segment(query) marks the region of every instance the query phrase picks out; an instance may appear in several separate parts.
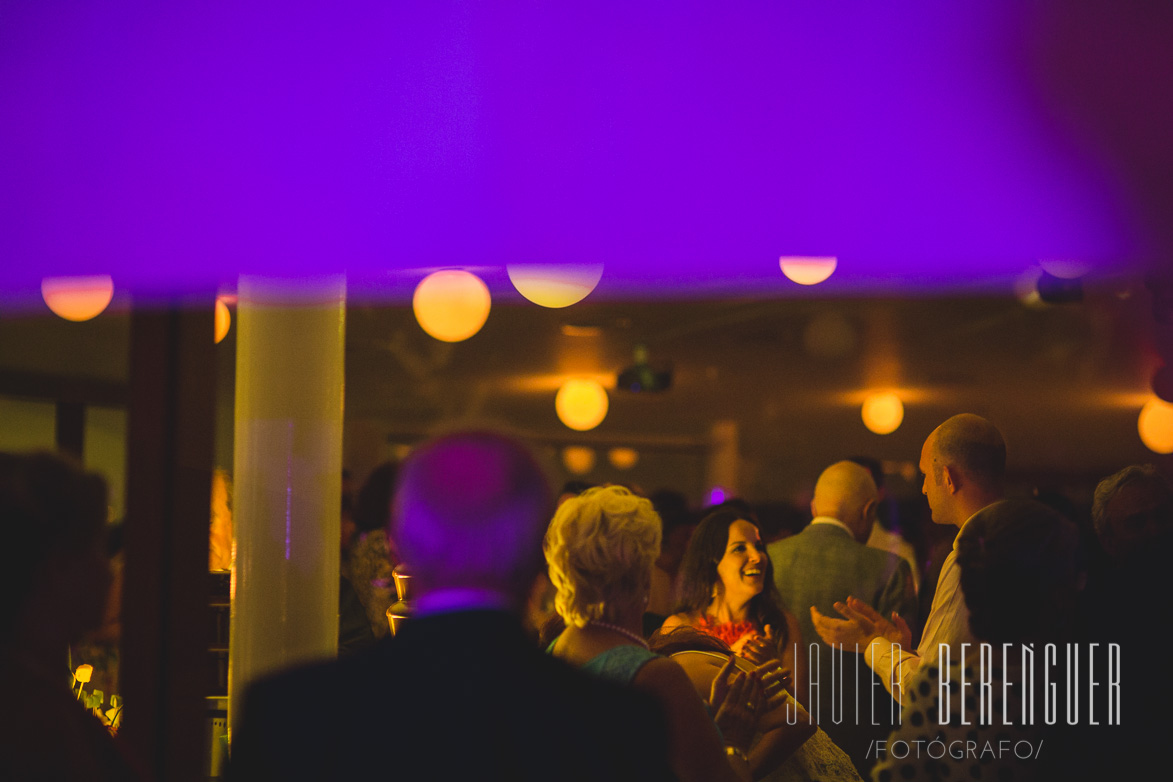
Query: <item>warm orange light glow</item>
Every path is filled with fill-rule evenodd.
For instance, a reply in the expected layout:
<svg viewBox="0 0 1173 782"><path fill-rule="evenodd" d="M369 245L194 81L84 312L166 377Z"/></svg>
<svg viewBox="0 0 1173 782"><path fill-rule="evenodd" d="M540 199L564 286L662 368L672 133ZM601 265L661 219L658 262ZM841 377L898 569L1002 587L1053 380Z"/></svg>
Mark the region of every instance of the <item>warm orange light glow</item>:
<svg viewBox="0 0 1173 782"><path fill-rule="evenodd" d="M215 305L214 334L214 341L218 344L226 337L231 325L231 315L228 307L222 298L217 298Z"/></svg>
<svg viewBox="0 0 1173 782"><path fill-rule="evenodd" d="M568 378L568 374L558 373L549 374L517 375L501 380L504 386L515 392L548 394L552 392L556 392L564 385ZM607 388L615 387L616 375L612 373L582 374L576 373L575 378L592 380Z"/></svg>
<svg viewBox="0 0 1173 782"><path fill-rule="evenodd" d="M617 447L609 450L608 455L609 461L616 469L623 470L627 470L632 468L638 463L639 455L636 450L628 447Z"/></svg>
<svg viewBox="0 0 1173 782"><path fill-rule="evenodd" d="M569 473L576 475L584 475L588 473L594 468L596 461L596 454L593 449L583 446L568 446L562 450L562 462Z"/></svg>
<svg viewBox="0 0 1173 782"><path fill-rule="evenodd" d="M1143 406L1138 419L1138 429L1140 437L1145 446L1155 453L1164 454L1173 454L1173 405L1157 398L1152 398Z"/></svg>
<svg viewBox="0 0 1173 782"><path fill-rule="evenodd" d="M93 671L93 666L88 664L83 664L78 666L74 674L74 679L79 682L84 683L88 683L91 679Z"/></svg>
<svg viewBox="0 0 1173 782"><path fill-rule="evenodd" d="M413 309L417 320L424 331L436 339L448 342L462 341L475 335L485 323L489 314L491 303L490 291L478 277L466 271L454 270L445 270L431 274L419 283L413 295Z"/></svg>
<svg viewBox="0 0 1173 782"><path fill-rule="evenodd" d="M592 430L603 421L608 410L609 402L606 391L598 382L581 378L566 381L561 387L556 395L555 404L558 417L569 428L580 431Z"/></svg>
<svg viewBox="0 0 1173 782"><path fill-rule="evenodd" d="M781 256L780 261L780 266L783 273L791 280L802 285L815 285L828 279L837 267L837 257L819 257Z"/></svg>
<svg viewBox="0 0 1173 782"><path fill-rule="evenodd" d="M562 308L581 301L595 289L603 273L603 264L507 264L507 272L515 288L529 301L548 308Z"/></svg>
<svg viewBox="0 0 1173 782"><path fill-rule="evenodd" d="M559 329L564 336L573 337L600 337L603 333L603 329L599 326L564 324Z"/></svg>
<svg viewBox="0 0 1173 782"><path fill-rule="evenodd" d="M67 320L78 322L89 320L102 313L110 303L114 290L112 278L106 274L101 276L45 278L42 282L42 295L45 302L54 313Z"/></svg>
<svg viewBox="0 0 1173 782"><path fill-rule="evenodd" d="M904 413L903 405L900 399L895 393L885 392L872 394L865 399L861 411L864 424L872 432L883 435L891 433L898 429L902 422Z"/></svg>

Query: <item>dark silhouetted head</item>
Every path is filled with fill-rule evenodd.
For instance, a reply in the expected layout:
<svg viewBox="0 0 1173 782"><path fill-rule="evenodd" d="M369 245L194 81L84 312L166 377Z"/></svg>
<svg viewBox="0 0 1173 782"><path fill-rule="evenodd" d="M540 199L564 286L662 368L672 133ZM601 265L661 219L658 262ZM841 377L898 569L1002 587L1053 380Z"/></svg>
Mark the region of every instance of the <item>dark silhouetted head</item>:
<svg viewBox="0 0 1173 782"><path fill-rule="evenodd" d="M441 590L462 589L496 593L516 607L523 605L532 581L542 566L542 543L553 504L546 478L528 450L516 441L497 434L474 432L445 435L418 448L403 465L392 507L392 534L420 589L421 596Z"/></svg>
<svg viewBox="0 0 1173 782"><path fill-rule="evenodd" d="M957 544L962 590L970 616L970 629L978 640L993 643L1018 643L1061 639L1071 625L1079 581L1078 558L1079 534L1077 526L1054 509L1033 500L1007 500L992 504L975 514L962 531Z"/></svg>
<svg viewBox="0 0 1173 782"><path fill-rule="evenodd" d="M6 640L15 632L28 630L26 619L70 641L101 623L110 576L105 555L105 524L108 511L106 483L99 475L84 472L70 461L49 453L20 454L0 453L0 526L9 555L0 575L0 639Z"/></svg>
<svg viewBox="0 0 1173 782"><path fill-rule="evenodd" d="M1098 539L1106 554L1115 562L1122 563L1134 557L1146 547L1165 544L1173 533L1173 485L1152 465L1132 465L1101 481L1095 490L1092 509L1093 525Z"/></svg>

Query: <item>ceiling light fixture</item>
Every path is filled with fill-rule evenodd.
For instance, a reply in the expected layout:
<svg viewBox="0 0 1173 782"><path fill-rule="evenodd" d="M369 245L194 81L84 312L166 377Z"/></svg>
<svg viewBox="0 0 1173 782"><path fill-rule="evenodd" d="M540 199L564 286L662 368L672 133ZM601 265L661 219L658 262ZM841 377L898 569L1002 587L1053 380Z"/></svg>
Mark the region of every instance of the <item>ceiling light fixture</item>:
<svg viewBox="0 0 1173 782"><path fill-rule="evenodd" d="M424 278L415 289L412 304L415 316L422 329L435 339L447 342L456 342L466 340L476 334L486 322L491 306L490 291L481 279L470 272L459 270L442 270L431 274Z"/></svg>
<svg viewBox="0 0 1173 782"><path fill-rule="evenodd" d="M1138 417L1138 430L1141 440L1148 449L1159 454L1173 454L1173 405L1158 398L1153 398L1144 405Z"/></svg>
<svg viewBox="0 0 1173 782"><path fill-rule="evenodd" d="M639 461L639 453L635 449L628 447L613 447L608 452L608 459L613 467L620 470L628 470L634 467Z"/></svg>
<svg viewBox="0 0 1173 782"><path fill-rule="evenodd" d="M603 274L603 264L570 264L507 264L507 273L513 285L524 298L546 308L563 308L581 301L595 289Z"/></svg>
<svg viewBox="0 0 1173 782"><path fill-rule="evenodd" d="M562 452L562 459L564 467L573 475L586 475L594 468L596 461L596 452L591 448L584 446L566 446Z"/></svg>
<svg viewBox="0 0 1173 782"><path fill-rule="evenodd" d="M90 320L103 312L112 300L114 286L110 275L97 276L43 278L41 287L43 299L49 308L57 315L67 320L78 322Z"/></svg>
<svg viewBox="0 0 1173 782"><path fill-rule="evenodd" d="M785 276L796 283L809 286L821 283L830 277L837 267L837 257L782 256L779 260L780 267Z"/></svg>
<svg viewBox="0 0 1173 782"><path fill-rule="evenodd" d="M904 414L904 407L898 395L889 392L871 394L865 399L861 411L861 416L866 427L874 433L884 435L892 433L901 425Z"/></svg>
<svg viewBox="0 0 1173 782"><path fill-rule="evenodd" d="M605 419L609 406L608 396L602 385L593 380L577 378L568 380L560 387L555 399L555 406L558 417L566 426L577 431L586 431L596 427Z"/></svg>
<svg viewBox="0 0 1173 782"><path fill-rule="evenodd" d="M218 297L215 303L214 326L214 341L217 345L226 337L230 329L231 323L231 314L226 302L222 297Z"/></svg>

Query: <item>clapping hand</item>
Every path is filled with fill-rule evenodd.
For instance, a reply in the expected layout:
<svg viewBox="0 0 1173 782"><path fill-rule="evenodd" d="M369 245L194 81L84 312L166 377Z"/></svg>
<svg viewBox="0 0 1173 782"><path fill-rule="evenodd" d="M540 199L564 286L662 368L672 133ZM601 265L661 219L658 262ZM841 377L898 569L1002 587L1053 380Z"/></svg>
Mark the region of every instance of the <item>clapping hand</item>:
<svg viewBox="0 0 1173 782"><path fill-rule="evenodd" d="M729 745L746 750L750 745L760 714L764 712L767 701L762 682L762 675L757 670L746 672L736 670L732 655L722 667L713 681L710 693L710 703L716 710L714 721Z"/></svg>
<svg viewBox="0 0 1173 782"><path fill-rule="evenodd" d="M792 672L788 669L784 668L778 660L772 659L758 666L757 670L761 676L763 687L767 700L768 708L772 709L784 702L786 698L785 693L792 685Z"/></svg>
<svg viewBox="0 0 1173 782"><path fill-rule="evenodd" d="M845 618L838 619L821 614L813 605L810 610L813 624L823 641L834 647L851 651L859 651L877 638L883 638L904 648L911 648L911 631L906 622L893 611L891 622L885 619L870 606L850 595L845 602L834 602L834 608Z"/></svg>
<svg viewBox="0 0 1173 782"><path fill-rule="evenodd" d="M744 636L732 647L734 653L759 666L770 660L778 660L777 642L771 625L766 625L764 635L755 634Z"/></svg>

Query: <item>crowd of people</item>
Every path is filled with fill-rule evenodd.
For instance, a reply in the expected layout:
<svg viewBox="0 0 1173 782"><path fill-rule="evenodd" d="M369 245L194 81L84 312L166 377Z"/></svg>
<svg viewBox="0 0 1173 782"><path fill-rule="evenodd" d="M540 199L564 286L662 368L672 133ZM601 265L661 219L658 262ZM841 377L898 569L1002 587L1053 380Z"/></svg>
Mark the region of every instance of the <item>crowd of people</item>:
<svg viewBox="0 0 1173 782"><path fill-rule="evenodd" d="M279 674L251 685L233 738L231 772L235 778L355 779L399 769L412 778L715 780L1081 779L1113 777L1145 769L1158 748L1169 691L1155 663L1166 585L1160 561L1173 530L1173 486L1154 466L1130 466L1100 482L1085 524L1072 504L1005 495L1006 446L994 424L964 413L944 421L925 440L919 463L931 521L950 533L935 565L921 540L914 549L889 521L878 537L883 477L865 458L833 462L816 479L808 524L788 535L738 499L694 514L672 491L645 496L635 487L570 485L555 501L542 470L523 445L500 435L473 432L448 435L417 448L403 464L381 466L345 511L343 584L353 589L353 625L365 639L334 661ZM3 627L4 672L47 716L65 705L43 664L49 646L74 642L101 617L101 481L52 456L2 456L0 507L9 526L19 525L26 555L11 575ZM62 724L88 753L77 759L134 779L134 767L76 714ZM411 618L392 636L382 615L391 599L390 570L397 563L411 571L416 596ZM52 634L33 618L55 611L63 620ZM0 771L20 770L21 753L0 758ZM70 588L89 593L94 600L67 602ZM306 719L305 702L323 719Z"/></svg>

